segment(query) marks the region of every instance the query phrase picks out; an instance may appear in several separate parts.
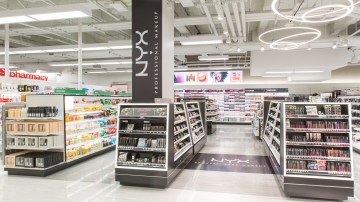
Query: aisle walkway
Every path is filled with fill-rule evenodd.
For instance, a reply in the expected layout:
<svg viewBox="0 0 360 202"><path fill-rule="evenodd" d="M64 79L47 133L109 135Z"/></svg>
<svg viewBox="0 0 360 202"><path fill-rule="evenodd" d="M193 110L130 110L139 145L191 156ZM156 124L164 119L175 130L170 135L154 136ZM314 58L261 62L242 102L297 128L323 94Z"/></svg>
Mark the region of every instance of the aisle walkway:
<svg viewBox="0 0 360 202"><path fill-rule="evenodd" d="M225 165L218 165L213 161L204 168L204 160L193 161L197 168L215 170L212 166L225 168L223 171L206 171L193 168L184 170L167 189L158 189L122 186L114 180L114 168L115 156L114 151L52 175L44 178L17 176L9 176L4 172L0 172L0 202L32 201L43 202L71 201L82 202L96 201L117 202L123 201L130 202L168 202L172 201L181 202L204 202L215 201L228 202L277 201L311 201L305 199L287 198L283 193L274 176L266 172L251 173L251 169L245 169L235 163L231 166ZM216 134L209 136L207 146L200 152L207 156L216 156L216 160L221 161L221 154L230 155L242 161L249 160L250 165L254 165L254 169L262 165L266 171L267 165L260 159L264 154L263 145L252 136L251 126L219 126ZM360 191L360 155L355 155L356 167L356 188ZM359 201L360 196L358 191L355 198L352 198L348 201ZM234 172L234 166L240 167Z"/></svg>

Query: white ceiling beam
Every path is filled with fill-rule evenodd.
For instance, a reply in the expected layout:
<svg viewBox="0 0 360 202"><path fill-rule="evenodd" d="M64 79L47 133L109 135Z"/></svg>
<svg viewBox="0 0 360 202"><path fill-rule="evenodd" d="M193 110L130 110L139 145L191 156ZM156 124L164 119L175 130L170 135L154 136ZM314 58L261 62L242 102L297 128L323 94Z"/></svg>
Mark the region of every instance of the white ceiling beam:
<svg viewBox="0 0 360 202"><path fill-rule="evenodd" d="M241 20L242 28L243 36L243 40L246 41L247 41L247 33L246 20L245 5L244 1L241 1L240 4Z"/></svg>
<svg viewBox="0 0 360 202"><path fill-rule="evenodd" d="M200 0L201 3L204 4L203 7L202 7L205 13L206 17L208 20L208 24L210 24L211 30L211 32L215 34L217 37L218 35L218 33L215 26L214 21L207 6L205 4L205 0ZM176 23L176 20L173 22Z"/></svg>
<svg viewBox="0 0 360 202"><path fill-rule="evenodd" d="M237 32L239 37L242 37L242 32L240 18L238 6L236 2L233 2L232 5L234 14L235 22L237 28Z"/></svg>
<svg viewBox="0 0 360 202"><path fill-rule="evenodd" d="M237 36L235 30L235 28L233 22L234 22L232 16L230 12L230 10L227 3L223 3L222 5L224 10L228 25L229 25L231 35L233 36L231 37L235 37Z"/></svg>
<svg viewBox="0 0 360 202"><path fill-rule="evenodd" d="M211 19L215 30L215 24L220 23L217 19L217 16L213 16L209 17L205 16L201 16L199 17L185 17L175 18L174 23L175 27L183 26L200 25L207 25L211 24L210 19ZM97 23L93 25L100 29L104 31L113 31L126 30L130 30L132 26L131 21L121 21L123 22L109 23ZM276 15L269 11L265 12L247 12L245 16L245 22L251 22L268 21L275 20ZM49 34L50 27L45 27L41 28L19 28L11 29L12 33L10 33L10 36L30 35L34 35ZM63 30L70 33L77 33L77 25L69 25L67 26L57 26L51 27L51 30ZM83 32L94 32L98 31L94 27L83 25ZM0 36L5 34L4 30L0 30ZM233 16L232 15L232 19L235 20L238 18ZM46 28L49 28L49 31L45 31ZM285 20L280 18L279 20Z"/></svg>

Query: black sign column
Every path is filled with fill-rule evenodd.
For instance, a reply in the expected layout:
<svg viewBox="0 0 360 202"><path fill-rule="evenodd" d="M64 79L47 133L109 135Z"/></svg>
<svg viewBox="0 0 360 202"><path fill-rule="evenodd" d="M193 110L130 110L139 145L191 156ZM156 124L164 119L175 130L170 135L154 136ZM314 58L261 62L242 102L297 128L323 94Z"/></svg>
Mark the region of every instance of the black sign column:
<svg viewBox="0 0 360 202"><path fill-rule="evenodd" d="M166 1L160 0L133 0L132 5L132 89L133 103L150 103L154 102L155 98L168 98L173 99L173 87L174 45L174 26L173 21L174 15L173 6ZM172 77L170 79L166 77Z"/></svg>

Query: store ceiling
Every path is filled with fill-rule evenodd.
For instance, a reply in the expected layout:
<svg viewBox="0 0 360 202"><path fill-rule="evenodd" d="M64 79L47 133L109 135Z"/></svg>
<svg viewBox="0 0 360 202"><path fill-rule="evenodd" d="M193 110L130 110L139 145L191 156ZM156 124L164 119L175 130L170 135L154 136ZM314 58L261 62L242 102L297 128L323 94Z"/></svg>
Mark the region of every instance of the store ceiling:
<svg viewBox="0 0 360 202"><path fill-rule="evenodd" d="M262 46L258 39L259 34L274 28L304 25L295 22L291 22L274 14L271 9L272 0L175 0L175 64L182 66L187 65L192 67L219 66L249 67L251 58L250 51L259 51ZM131 44L131 0L0 0L0 7L1 11L29 8L64 5L84 6L92 10L92 17L83 19L83 43L92 46L104 43L122 42ZM77 47L78 20L57 20L53 21L10 24L10 43L11 51L16 50L39 49L50 46L55 49L66 46ZM358 20L360 16L360 7L356 6L353 12L347 17L334 22L310 25L322 31L322 36L316 41L310 44L312 48L331 48L334 42L340 42L344 39L348 39L348 43L352 50L349 54L349 62L354 54L358 54L357 47L360 47L360 38L358 34ZM56 62L77 62L77 52L60 52L58 53L33 53L10 55L10 63L31 71L39 68L45 70L53 69L57 71L77 67L50 67L47 63ZM83 53L84 61L122 60L131 59L131 50L113 50L87 51ZM205 36L210 34L221 36L224 41L222 45L210 45L182 46L179 42L182 38L192 36ZM304 1L301 8L305 10L325 4L332 0L286 0L279 5L280 10L286 12L293 12L299 2ZM226 62L199 62L197 55L207 55L225 54L230 55L230 60ZM130 68L130 65L100 65L100 68L112 69L121 68ZM1 25L0 34L0 44L3 45L5 31ZM99 65L85 67L85 69L99 69ZM223 14L224 20L218 20L219 13ZM228 39L232 40L230 45L224 42ZM308 45L299 47L301 49L307 49ZM223 34L224 30L229 32L228 36ZM0 57L2 64L5 57ZM265 46L266 52L270 50ZM343 0L331 1L338 2Z"/></svg>

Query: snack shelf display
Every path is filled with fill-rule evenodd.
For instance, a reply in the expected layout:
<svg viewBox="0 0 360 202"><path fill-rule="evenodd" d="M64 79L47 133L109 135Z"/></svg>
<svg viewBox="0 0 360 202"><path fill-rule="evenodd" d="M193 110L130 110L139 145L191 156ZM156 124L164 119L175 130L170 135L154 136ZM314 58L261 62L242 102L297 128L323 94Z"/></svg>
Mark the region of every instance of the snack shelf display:
<svg viewBox="0 0 360 202"><path fill-rule="evenodd" d="M3 143L5 149L4 168L9 174L24 175L45 176L105 152L115 149L117 122L116 114L117 110L116 105L121 102L125 102L130 98L120 97L53 95L28 95L26 101L23 105L18 105L11 103L5 105L7 117L4 118L5 140Z"/></svg>
<svg viewBox="0 0 360 202"><path fill-rule="evenodd" d="M349 103L351 103L352 125L353 150L360 154L360 96L338 96L337 99L342 102Z"/></svg>
<svg viewBox="0 0 360 202"><path fill-rule="evenodd" d="M287 195L292 196L315 198L333 200L344 200L354 195L354 180L352 138L351 125L352 127L351 114L351 105L347 103L318 103L282 102L280 108L281 113L280 134L279 138L280 146L280 161L278 165L273 163L271 164L276 172L280 183ZM273 116L273 114L269 114L268 117ZM267 139L265 134L263 140Z"/></svg>
<svg viewBox="0 0 360 202"><path fill-rule="evenodd" d="M204 123L201 110L200 107L200 103L198 102L186 102L186 109L190 127L190 130L194 147L194 154L199 152L206 142L206 132L204 127Z"/></svg>
<svg viewBox="0 0 360 202"><path fill-rule="evenodd" d="M65 139L66 151L66 161L71 162L96 153L115 148L117 125L117 104L126 102L131 98L96 96L65 96L65 121L66 135Z"/></svg>

